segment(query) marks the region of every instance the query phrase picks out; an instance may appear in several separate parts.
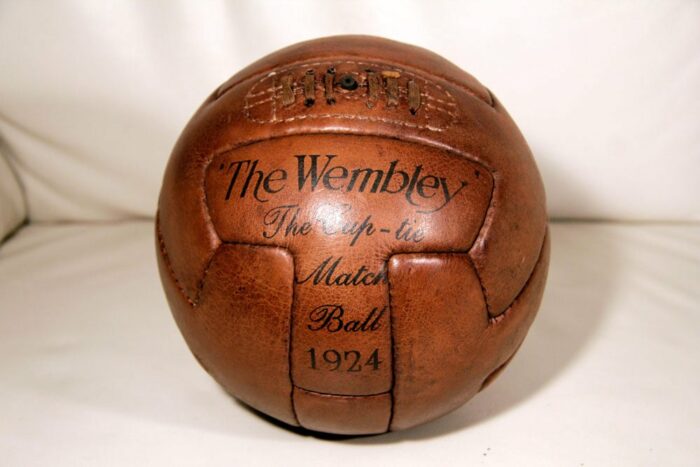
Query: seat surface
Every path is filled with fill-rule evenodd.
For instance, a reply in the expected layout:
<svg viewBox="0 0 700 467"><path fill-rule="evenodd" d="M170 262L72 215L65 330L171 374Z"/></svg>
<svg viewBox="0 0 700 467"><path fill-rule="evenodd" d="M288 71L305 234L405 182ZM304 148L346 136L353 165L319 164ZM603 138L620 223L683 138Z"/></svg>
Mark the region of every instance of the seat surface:
<svg viewBox="0 0 700 467"><path fill-rule="evenodd" d="M496 381L467 405L438 420L411 430L373 437L329 440L289 431L262 418L227 396L193 359L179 333L165 301L156 269L152 222L29 225L0 246L0 447L3 465L329 465L414 465L692 465L700 456L699 434L700 406L695 398L700 384L700 308L700 226L689 224L646 224L554 223L551 227L552 263L542 308L518 355Z"/></svg>

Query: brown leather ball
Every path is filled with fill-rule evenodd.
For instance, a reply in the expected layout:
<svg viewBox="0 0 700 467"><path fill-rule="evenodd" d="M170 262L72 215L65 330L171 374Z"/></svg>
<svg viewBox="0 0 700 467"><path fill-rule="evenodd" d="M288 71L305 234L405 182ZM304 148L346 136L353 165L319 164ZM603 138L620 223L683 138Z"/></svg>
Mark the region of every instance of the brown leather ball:
<svg viewBox="0 0 700 467"><path fill-rule="evenodd" d="M501 104L485 86L450 62L426 50L375 37L339 36L296 44L258 60L216 89L195 113L173 150L163 181L156 226L160 276L176 322L197 360L229 393L254 408L291 425L337 434L371 434L404 429L432 420L462 405L490 382L515 354L536 314L546 280L549 247L543 185L527 143Z"/></svg>

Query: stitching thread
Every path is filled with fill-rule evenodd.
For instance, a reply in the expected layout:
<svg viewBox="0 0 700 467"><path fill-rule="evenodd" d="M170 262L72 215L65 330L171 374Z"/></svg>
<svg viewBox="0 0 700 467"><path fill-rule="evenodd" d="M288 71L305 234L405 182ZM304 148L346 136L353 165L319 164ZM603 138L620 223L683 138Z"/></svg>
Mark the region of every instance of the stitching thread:
<svg viewBox="0 0 700 467"><path fill-rule="evenodd" d="M426 117L430 108L447 115L452 118L443 129L429 124L419 124L383 117L377 117L346 114L309 114L299 115L282 119L277 119L277 101L278 95L277 91L279 87L276 83L276 76L294 69L323 66L331 64L347 64L360 66L384 67L388 64L350 60L338 61L327 60L308 63L302 62L294 64L275 70L260 78L258 82L252 86L245 98L244 111L245 117L254 122L262 124L271 124L289 123L295 121L307 119L345 119L385 123L409 128L422 129L441 133L446 128L456 123L457 119L457 113L440 105L449 106L456 110L456 103L428 95L425 91L419 94L427 100L437 102L440 106L425 102L425 111ZM417 79L436 88L449 98L453 99L451 94L442 86L414 73L407 71L402 67L390 66L392 68L406 75ZM255 117L250 113L250 109L257 107L268 102L272 102L272 119L266 119ZM270 78L274 81L272 86L263 91L253 92L257 85ZM348 93L337 93L347 100L360 100L359 96ZM273 94L266 99L251 102L251 97L263 96L269 93ZM323 83L314 82L314 91L324 91ZM407 97L408 89L399 88L399 94ZM363 75L359 84L364 87L367 81ZM470 94L478 98L470 89ZM297 96L297 88L293 94Z"/></svg>
<svg viewBox="0 0 700 467"><path fill-rule="evenodd" d="M350 120L371 121L403 126L411 128L423 129L435 132L441 132L445 131L445 128L440 128L429 125L414 124L409 122L404 122L381 117L372 117L359 115L341 114L322 114L318 115L310 114L300 115L275 121L267 121L251 118L250 119L258 123L267 123L276 124L287 123L298 120L311 119L337 119L342 120L346 119Z"/></svg>
<svg viewBox="0 0 700 467"><path fill-rule="evenodd" d="M379 65L375 62L367 62L351 61L347 60L343 62L333 61L329 59L324 62L314 62L310 63L301 61L290 64L282 70L287 70L293 67L314 66L318 66L325 63L343 63L350 64L354 63L372 66L380 66L387 65L406 74L413 74L405 70L404 65L396 65L389 60L383 61L383 65ZM217 99L239 84L264 74L264 78L276 75L281 70L274 70L267 72L263 71L246 76L224 87L225 83L217 90L216 95ZM452 85L461 89L470 95L492 107L494 106L494 101L493 96L489 90L485 88L490 100L483 99L473 90L460 82L444 77L437 77L442 79ZM421 73L430 74L430 72L419 68L416 69ZM432 83L440 89L443 89L438 83Z"/></svg>

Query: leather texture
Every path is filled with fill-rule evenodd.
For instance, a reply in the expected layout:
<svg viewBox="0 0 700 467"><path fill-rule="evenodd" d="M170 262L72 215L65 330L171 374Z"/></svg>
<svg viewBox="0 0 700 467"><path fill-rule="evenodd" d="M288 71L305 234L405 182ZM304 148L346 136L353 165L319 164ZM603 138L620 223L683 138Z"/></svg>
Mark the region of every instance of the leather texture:
<svg viewBox="0 0 700 467"><path fill-rule="evenodd" d="M426 50L374 37L338 36L297 44L259 60L219 87L195 113L173 150L161 191L156 232L161 277L176 321L196 358L229 393L255 408L292 425L338 434L367 434L407 428L435 418L463 404L491 380L515 353L536 313L547 276L548 246L544 189L530 150L513 121L490 91L455 65Z"/></svg>

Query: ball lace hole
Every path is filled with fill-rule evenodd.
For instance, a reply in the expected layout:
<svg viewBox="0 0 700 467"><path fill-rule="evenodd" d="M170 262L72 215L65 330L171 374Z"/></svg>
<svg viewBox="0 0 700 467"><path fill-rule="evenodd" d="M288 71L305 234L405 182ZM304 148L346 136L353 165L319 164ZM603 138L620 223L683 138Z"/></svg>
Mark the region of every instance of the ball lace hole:
<svg viewBox="0 0 700 467"><path fill-rule="evenodd" d="M351 91L357 89L358 85L357 81L353 76L348 74L341 77L339 81L339 84L341 88Z"/></svg>

